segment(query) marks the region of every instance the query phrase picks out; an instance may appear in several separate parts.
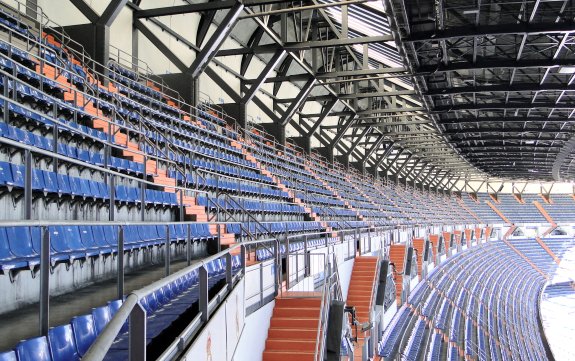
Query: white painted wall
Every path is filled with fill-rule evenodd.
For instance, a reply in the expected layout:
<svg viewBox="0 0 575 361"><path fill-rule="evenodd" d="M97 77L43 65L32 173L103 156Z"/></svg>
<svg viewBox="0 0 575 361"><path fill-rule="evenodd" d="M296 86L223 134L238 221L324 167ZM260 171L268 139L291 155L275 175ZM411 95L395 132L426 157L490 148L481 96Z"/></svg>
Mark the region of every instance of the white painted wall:
<svg viewBox="0 0 575 361"><path fill-rule="evenodd" d="M275 303L275 301L272 301L246 318L243 331L233 357L232 361L261 361L263 352L265 349L265 344Z"/></svg>

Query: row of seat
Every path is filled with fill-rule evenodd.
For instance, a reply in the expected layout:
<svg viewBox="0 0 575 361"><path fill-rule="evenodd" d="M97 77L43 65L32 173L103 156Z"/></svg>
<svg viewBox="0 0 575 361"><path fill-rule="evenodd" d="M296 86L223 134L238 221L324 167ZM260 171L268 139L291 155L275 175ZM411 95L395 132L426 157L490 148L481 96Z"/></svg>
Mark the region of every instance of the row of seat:
<svg viewBox="0 0 575 361"><path fill-rule="evenodd" d="M77 259L82 259L117 253L119 227L113 226L49 226L48 231L50 236L51 254L52 263L61 262L72 262ZM42 235L40 227L0 227L0 270L5 271L24 269L29 269L33 270L39 265ZM124 250L127 251L164 245L167 239L166 226L161 225L124 226ZM189 224L191 241L202 241L217 239L217 235L211 234L208 224ZM174 243L186 240L188 235L187 225L169 225L169 242Z"/></svg>
<svg viewBox="0 0 575 361"><path fill-rule="evenodd" d="M229 212L244 212L270 214L293 214L297 215L305 213L304 207L300 205L285 203L266 202L242 198L234 198L234 202L224 198L217 198L208 200L207 196L199 195L196 199L198 205L206 207L213 211L217 210L217 207L223 208Z"/></svg>
<svg viewBox="0 0 575 361"><path fill-rule="evenodd" d="M69 324L51 328L46 336L37 337L22 341L11 351L0 353L0 361L74 361L82 358L99 335L121 307L122 300L109 301L106 306L94 308L90 314L73 317ZM147 312L147 339L148 343L167 329L188 309L198 302L199 288L199 279L197 269L186 274L140 300L141 305ZM121 360L127 357L128 346L127 337L128 325L126 321L107 356L106 360ZM225 277L226 263L225 259L217 259L206 264L210 289ZM232 257L232 273L237 275L242 265L241 260L238 255Z"/></svg>
<svg viewBox="0 0 575 361"><path fill-rule="evenodd" d="M32 191L39 191L49 194L68 195L77 197L90 198L97 200L106 200L110 199L109 187L105 183L39 169L32 169ZM0 161L0 186L12 188L25 188L25 166ZM171 206L178 206L179 202L175 193L146 189L144 195L144 201L148 204L152 205ZM122 203L139 204L141 201L141 188L119 185L114 187L115 201Z"/></svg>

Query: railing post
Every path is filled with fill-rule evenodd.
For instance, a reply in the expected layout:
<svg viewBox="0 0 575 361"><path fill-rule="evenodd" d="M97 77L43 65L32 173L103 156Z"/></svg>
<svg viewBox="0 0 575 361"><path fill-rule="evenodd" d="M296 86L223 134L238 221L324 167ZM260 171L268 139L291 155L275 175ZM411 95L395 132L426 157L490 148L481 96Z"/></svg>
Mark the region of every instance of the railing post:
<svg viewBox="0 0 575 361"><path fill-rule="evenodd" d="M50 279L50 273L49 269L50 265L50 235L49 228L44 226L41 230L42 237L41 242L40 276L40 307L39 314L40 334L44 336L48 335L49 325L49 309L50 287L49 283Z"/></svg>
<svg viewBox="0 0 575 361"><path fill-rule="evenodd" d="M190 266L191 264L191 226L192 225L188 224L186 226L186 257L187 265Z"/></svg>
<svg viewBox="0 0 575 361"><path fill-rule="evenodd" d="M118 238L117 257L117 299L123 299L124 291L124 226L119 226Z"/></svg>
<svg viewBox="0 0 575 361"><path fill-rule="evenodd" d="M201 319L203 322L207 322L209 318L209 309L208 305L209 301L208 294L208 272L203 264L199 269L199 300L199 306L201 314Z"/></svg>
<svg viewBox="0 0 575 361"><path fill-rule="evenodd" d="M260 291L259 293L260 297L260 301L259 306L262 307L264 303L263 288L263 277L264 279L263 270L263 262L260 262L259 265L259 287Z"/></svg>
<svg viewBox="0 0 575 361"><path fill-rule="evenodd" d="M274 248L274 268L275 276L274 274L275 280L275 296L279 295L279 291L281 286L281 277L282 273L281 268L281 262L279 250L279 246L278 242L276 242L276 246Z"/></svg>
<svg viewBox="0 0 575 361"><path fill-rule="evenodd" d="M136 303L131 312L129 318L129 361L137 361L146 360L146 335L147 331L146 318L146 312L139 303Z"/></svg>
<svg viewBox="0 0 575 361"><path fill-rule="evenodd" d="M30 220L32 219L32 176L33 178L32 171L32 156L31 151L27 149L25 152L25 164L24 187L24 201L25 215L25 219Z"/></svg>
<svg viewBox="0 0 575 361"><path fill-rule="evenodd" d="M165 248L165 275L166 277L170 275L170 263L171 259L170 238L170 231L169 226L165 225L166 229Z"/></svg>
<svg viewBox="0 0 575 361"><path fill-rule="evenodd" d="M233 282L232 261L232 256L229 252L225 254L226 268L226 279L227 287L228 291L231 291L233 286Z"/></svg>
<svg viewBox="0 0 575 361"><path fill-rule="evenodd" d="M115 176L110 174L109 179L109 194L110 198L109 203L109 221L114 221L115 217Z"/></svg>

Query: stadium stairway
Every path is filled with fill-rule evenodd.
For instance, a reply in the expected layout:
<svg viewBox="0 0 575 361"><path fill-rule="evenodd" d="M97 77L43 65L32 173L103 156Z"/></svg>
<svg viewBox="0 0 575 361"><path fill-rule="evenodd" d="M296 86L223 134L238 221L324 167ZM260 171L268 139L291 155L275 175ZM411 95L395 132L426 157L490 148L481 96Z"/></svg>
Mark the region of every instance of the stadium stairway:
<svg viewBox="0 0 575 361"><path fill-rule="evenodd" d="M406 248L405 244L391 244L389 252L389 256L390 262L394 264L393 274L394 280L396 287L396 294L397 304L401 306L401 297L403 289L403 276L404 268L406 253L407 248Z"/></svg>
<svg viewBox="0 0 575 361"><path fill-rule="evenodd" d="M507 237L504 237L502 241L522 258L534 269L547 279L550 277L535 264L522 252L516 247L507 240ZM516 228L515 227L514 225L511 229L512 229Z"/></svg>
<svg viewBox="0 0 575 361"><path fill-rule="evenodd" d="M374 288L374 284L377 280L377 266L378 257L369 256L357 257L354 262L349 288L347 296L346 305L355 307L356 311L356 316L359 323L370 322L370 311L372 307L372 297ZM365 338L360 335L354 335L358 337L358 341L355 345L354 358L361 361L362 354L362 350Z"/></svg>
<svg viewBox="0 0 575 361"><path fill-rule="evenodd" d="M545 219L547 220L551 227L548 231L549 233L558 226L557 225L556 223L550 215L538 201L533 201L533 205L535 205L535 206Z"/></svg>
<svg viewBox="0 0 575 361"><path fill-rule="evenodd" d="M424 238L413 238L412 241L412 245L415 250L416 250L417 254L417 259L418 275L420 281L421 279L423 264L423 258L424 252L425 242Z"/></svg>
<svg viewBox="0 0 575 361"><path fill-rule="evenodd" d="M557 264L560 264L560 260L554 253L547 245L539 236L535 237L535 238L538 243L553 259Z"/></svg>
<svg viewBox="0 0 575 361"><path fill-rule="evenodd" d="M309 297L305 298L287 298L276 298L265 347L262 360L265 361L298 361L313 360L315 354L317 333L321 309L321 297L313 298Z"/></svg>
<svg viewBox="0 0 575 361"><path fill-rule="evenodd" d="M493 203L489 201L485 201L488 206L496 213L500 216L500 217L505 223L512 224L512 222L496 207Z"/></svg>
<svg viewBox="0 0 575 361"><path fill-rule="evenodd" d="M458 197L456 197L457 203L465 210L474 218L480 223L485 223L477 216L478 215L466 206L464 201ZM478 203L477 199L470 198L475 202Z"/></svg>

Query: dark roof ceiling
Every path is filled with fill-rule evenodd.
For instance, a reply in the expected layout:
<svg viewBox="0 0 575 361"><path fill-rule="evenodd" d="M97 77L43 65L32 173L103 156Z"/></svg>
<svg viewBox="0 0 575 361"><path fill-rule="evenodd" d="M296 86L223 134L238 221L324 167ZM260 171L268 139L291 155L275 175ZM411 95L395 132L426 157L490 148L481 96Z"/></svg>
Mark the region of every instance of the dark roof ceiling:
<svg viewBox="0 0 575 361"><path fill-rule="evenodd" d="M403 45L423 95L429 100L430 114L453 145L465 159L490 175L515 179L561 180L575 178L575 168L570 166L574 157L570 140L574 136L575 112L575 8L572 0L554 1L537 0L533 1L405 0L393 0L393 12L399 25Z"/></svg>

